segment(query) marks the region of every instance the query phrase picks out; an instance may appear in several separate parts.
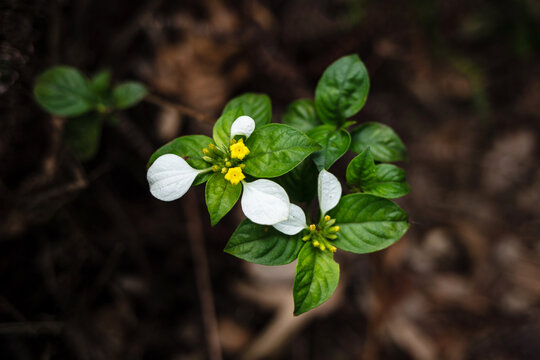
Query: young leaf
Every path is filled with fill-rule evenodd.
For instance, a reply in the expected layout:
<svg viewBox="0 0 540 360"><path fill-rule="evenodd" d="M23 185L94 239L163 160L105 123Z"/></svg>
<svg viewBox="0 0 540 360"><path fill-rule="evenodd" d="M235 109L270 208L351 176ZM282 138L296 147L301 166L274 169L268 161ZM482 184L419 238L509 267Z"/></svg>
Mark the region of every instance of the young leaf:
<svg viewBox="0 0 540 360"><path fill-rule="evenodd" d="M234 108L223 113L218 119L214 125L213 130L213 137L215 141L218 146L224 146L228 147L230 145L230 141L231 127L233 123L238 117L242 116L242 110L238 108Z"/></svg>
<svg viewBox="0 0 540 360"><path fill-rule="evenodd" d="M245 115L249 116L254 119L257 127L270 123L272 117L271 102L269 97L264 94L246 93L230 100L225 107L223 111L223 114L231 110L240 109L238 116Z"/></svg>
<svg viewBox="0 0 540 360"><path fill-rule="evenodd" d="M110 78L111 76L110 71L106 70L102 70L104 71L101 71L93 77L92 77L90 81L90 85L94 91L94 92L100 96L104 96L109 88L110 82Z"/></svg>
<svg viewBox="0 0 540 360"><path fill-rule="evenodd" d="M336 125L340 125L344 123L346 119L353 116L364 106L368 93L370 85L367 71L363 63L357 55L349 55L339 59L327 68L319 81L315 91L315 102L317 113L320 118L324 123Z"/></svg>
<svg viewBox="0 0 540 360"><path fill-rule="evenodd" d="M255 224L246 219L240 224L231 237L224 250L224 251L241 259L251 262L263 265L282 265L290 263L296 259L301 248L304 243L301 239L301 234L290 236L283 234L275 229L271 226L267 226Z"/></svg>
<svg viewBox="0 0 540 360"><path fill-rule="evenodd" d="M410 188L406 181L405 171L397 166L390 164L378 164L376 167L376 172L375 179L372 181L367 183L361 187L363 192L386 198L398 198L407 194L410 192Z"/></svg>
<svg viewBox="0 0 540 360"><path fill-rule="evenodd" d="M86 161L92 159L95 155L99 147L102 127L102 119L96 113L91 113L69 119L65 124L63 136L68 146L77 158L82 161Z"/></svg>
<svg viewBox="0 0 540 360"><path fill-rule="evenodd" d="M145 97L147 93L146 87L140 83L136 82L125 82L127 83L120 84L115 87L112 94L114 106L118 109L124 109L133 106Z"/></svg>
<svg viewBox="0 0 540 360"><path fill-rule="evenodd" d="M292 201L297 202L310 202L315 196L317 192L317 183L318 171L310 156L308 157L292 170L276 179L279 184L284 187Z"/></svg>
<svg viewBox="0 0 540 360"><path fill-rule="evenodd" d="M50 69L41 74L38 78L34 90L34 95L38 103L47 111L55 115L70 117L82 115L92 109L96 101L96 97L86 79L77 69L66 66L58 66Z"/></svg>
<svg viewBox="0 0 540 360"><path fill-rule="evenodd" d="M307 132L320 124L320 121L317 115L314 101L309 99L299 99L290 104L287 108L283 116L282 121L285 124L294 127L303 132Z"/></svg>
<svg viewBox="0 0 540 360"><path fill-rule="evenodd" d="M203 156L202 149L207 148L209 144L214 144L212 139L203 135L189 135L187 136L179 137L162 146L155 152L151 156L147 164L147 168L151 166L152 164L159 156L170 153L177 155L185 159L189 165L196 169L204 169L212 166L202 159ZM208 180L213 173L211 172L198 175L193 185L198 185Z"/></svg>
<svg viewBox="0 0 540 360"><path fill-rule="evenodd" d="M240 184L233 185L228 181L224 179L224 175L220 173L215 173L208 181L206 185L205 192L206 202L211 221L211 226L216 225L222 217L226 215L232 208L238 200L242 191L242 185Z"/></svg>
<svg viewBox="0 0 540 360"><path fill-rule="evenodd" d="M334 261L331 253L327 251L321 251L320 249L313 247L311 243L306 243L301 250L298 259L293 290L294 303L295 303L294 315L299 315L318 306L328 300L335 290L338 284L339 278L339 265Z"/></svg>
<svg viewBox="0 0 540 360"><path fill-rule="evenodd" d="M371 122L360 125L351 132L352 139L351 150L359 154L369 146L374 160L384 162L405 161L407 157L406 149L403 143L396 133L388 126L377 122Z"/></svg>
<svg viewBox="0 0 540 360"><path fill-rule="evenodd" d="M343 250L361 254L377 251L385 248L397 241L403 236L409 227L408 216L401 208L390 200L367 194L351 194L342 197L338 205L328 214L335 219L340 228L338 238L332 243L337 247Z"/></svg>
<svg viewBox="0 0 540 360"><path fill-rule="evenodd" d="M347 181L350 185L354 185L362 187L367 184L375 180L376 174L376 166L369 147L368 147L363 151L350 162L347 168L346 173L346 177Z"/></svg>
<svg viewBox="0 0 540 360"><path fill-rule="evenodd" d="M307 135L318 143L322 148L322 149L313 154L313 159L318 169L318 170L325 169L329 169L333 163L339 159L349 148L351 141L350 134L345 130L336 130L334 126L330 125L321 125L307 132Z"/></svg>
<svg viewBox="0 0 540 360"><path fill-rule="evenodd" d="M268 124L258 129L247 139L246 144L250 150L250 154L246 158L244 172L250 175L261 178L269 178L283 175L295 167L313 152L321 148L317 144L303 133L289 126L280 124Z"/></svg>

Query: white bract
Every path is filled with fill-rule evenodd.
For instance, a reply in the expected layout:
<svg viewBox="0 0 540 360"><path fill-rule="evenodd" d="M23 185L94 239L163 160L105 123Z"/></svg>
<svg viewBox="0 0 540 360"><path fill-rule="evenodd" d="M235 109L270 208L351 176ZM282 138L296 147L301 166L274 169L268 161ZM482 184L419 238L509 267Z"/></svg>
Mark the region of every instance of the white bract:
<svg viewBox="0 0 540 360"><path fill-rule="evenodd" d="M241 202L242 209L247 218L255 223L263 225L272 225L288 219L289 215L289 208L290 202L286 191L279 185L272 181L264 179L260 179L250 183L243 181L243 192Z"/></svg>
<svg viewBox="0 0 540 360"><path fill-rule="evenodd" d="M234 136L239 135L244 135L247 139L251 135L255 128L255 121L251 117L243 115L237 118L233 123L231 127L231 131L230 138L234 138Z"/></svg>
<svg viewBox="0 0 540 360"><path fill-rule="evenodd" d="M170 201L175 200L183 196L191 186L196 177L203 170L198 170L191 167L182 157L172 154L166 154L159 157L148 170L147 177L150 187L151 194L158 199L164 201Z"/></svg>
<svg viewBox="0 0 540 360"><path fill-rule="evenodd" d="M243 191L241 202L242 209L247 218L255 223L263 225L272 225L288 219L290 202L286 191L279 185L271 180L260 179L252 182L242 181ZM178 199L186 193L199 174L211 171L211 167L201 170L192 168L181 156L173 154L166 154L157 158L148 170L147 175L151 194L158 199L164 201L170 201ZM231 139L236 135L242 135L249 137L254 130L255 126L254 120L248 116L241 116L235 120L231 127Z"/></svg>
<svg viewBox="0 0 540 360"><path fill-rule="evenodd" d="M340 182L334 175L324 169L319 173L318 180L318 197L322 216L332 209L338 204L341 197L342 190ZM300 207L294 204L290 204L290 210L288 219L273 225L277 230L287 235L293 235L297 234L308 227L305 214Z"/></svg>

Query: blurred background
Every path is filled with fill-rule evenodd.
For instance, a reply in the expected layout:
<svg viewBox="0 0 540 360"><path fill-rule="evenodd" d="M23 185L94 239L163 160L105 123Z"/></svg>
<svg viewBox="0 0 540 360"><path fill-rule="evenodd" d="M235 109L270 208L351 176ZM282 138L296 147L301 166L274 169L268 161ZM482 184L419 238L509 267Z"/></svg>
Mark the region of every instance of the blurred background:
<svg viewBox="0 0 540 360"><path fill-rule="evenodd" d="M533 0L410 0L234 0L115 0L1 0L0 5L0 359L338 359L392 360L539 359L540 349L540 2ZM272 268L252 266L221 251L243 214L236 208L212 229L204 205L204 187L198 186L177 202L165 203L152 198L148 190L145 165L151 153L167 141L185 134L211 134L212 124L229 98L248 91L267 93L273 101L274 122L279 120L287 104L298 98L311 97L321 72L338 57L357 52L369 70L372 87L366 105L354 120L383 122L393 127L408 147L410 161L403 164L413 191L397 202L410 214L411 228L401 241L378 254L354 255L338 251L336 259L341 266L340 288L326 305L297 318L292 317L292 279L295 265ZM117 126L104 126L97 156L81 164L63 141L63 120L46 114L33 100L32 89L36 76L56 63L74 66L90 76L105 68L112 70L114 81L139 80L158 96L182 107L145 101L123 113ZM350 154L333 166L333 172L343 177Z"/></svg>

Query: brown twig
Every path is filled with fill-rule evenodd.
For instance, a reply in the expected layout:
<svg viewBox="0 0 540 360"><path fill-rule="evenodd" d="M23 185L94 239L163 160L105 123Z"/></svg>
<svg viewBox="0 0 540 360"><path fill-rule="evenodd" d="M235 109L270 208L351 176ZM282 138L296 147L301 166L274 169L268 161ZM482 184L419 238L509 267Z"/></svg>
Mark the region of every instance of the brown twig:
<svg viewBox="0 0 540 360"><path fill-rule="evenodd" d="M59 334L62 330L64 326L63 322L47 321L41 322L26 322L4 323L0 323L0 335L23 335L28 336L51 335L55 335Z"/></svg>
<svg viewBox="0 0 540 360"><path fill-rule="evenodd" d="M172 102L152 94L150 94L145 97L145 100L151 103L161 107L166 108L173 109L184 115L187 115L200 122L213 124L217 120L204 113L191 108L184 105Z"/></svg>
<svg viewBox="0 0 540 360"><path fill-rule="evenodd" d="M194 191L190 191L184 198L182 202L183 208L187 218L188 237L193 258L195 270L196 281L201 304L201 310L208 350L209 360L221 360L222 356L214 304L213 293L212 293L209 269L204 242L204 237L202 229L202 223L199 214L196 195Z"/></svg>

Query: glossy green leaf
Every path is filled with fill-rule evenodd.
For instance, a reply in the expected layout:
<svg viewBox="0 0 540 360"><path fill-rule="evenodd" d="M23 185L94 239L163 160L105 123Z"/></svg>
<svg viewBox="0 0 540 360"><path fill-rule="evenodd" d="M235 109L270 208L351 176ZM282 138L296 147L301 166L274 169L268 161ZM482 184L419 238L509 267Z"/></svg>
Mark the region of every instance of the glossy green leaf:
<svg viewBox="0 0 540 360"><path fill-rule="evenodd" d="M347 168L346 175L347 182L351 185L362 187L367 184L375 180L376 174L376 166L369 147L368 147L363 151L350 162Z"/></svg>
<svg viewBox="0 0 540 360"><path fill-rule="evenodd" d="M107 70L103 70L91 78L90 82L90 86L91 86L95 93L101 96L105 95L108 89L109 89L110 83L111 73Z"/></svg>
<svg viewBox="0 0 540 360"><path fill-rule="evenodd" d="M266 94L246 93L230 100L226 105L223 111L225 113L232 110L238 109L241 111L237 116L247 115L254 119L257 127L270 123L272 118L271 100Z"/></svg>
<svg viewBox="0 0 540 360"><path fill-rule="evenodd" d="M318 171L311 157L308 157L292 170L276 179L276 180L286 191L291 201L296 202L309 202L314 198L317 193L317 187Z"/></svg>
<svg viewBox="0 0 540 360"><path fill-rule="evenodd" d="M112 96L114 105L118 109L124 109L130 107L134 105L140 101L146 96L148 91L144 85L140 83L136 82L128 82L117 85L113 90Z"/></svg>
<svg viewBox="0 0 540 360"><path fill-rule="evenodd" d="M399 137L389 126L375 122L371 122L360 125L351 132L352 139L351 146L351 150L357 153L360 153L369 147L374 160L384 162L405 161L407 158L407 154L405 146Z"/></svg>
<svg viewBox="0 0 540 360"><path fill-rule="evenodd" d="M242 116L242 110L237 108L224 112L218 119L213 128L213 137L215 141L218 146L223 146L228 147L230 144L230 135L231 127L234 121L240 116Z"/></svg>
<svg viewBox="0 0 540 360"><path fill-rule="evenodd" d="M355 253L367 253L377 251L385 248L399 240L405 233L409 227L408 216L401 208L390 200L367 194L352 194L342 197L338 205L329 214L331 217L336 219L336 223L341 227L337 238L333 243L337 248Z"/></svg>
<svg viewBox="0 0 540 360"><path fill-rule="evenodd" d="M252 135L247 139L246 144L251 153L246 157L244 172L250 175L261 178L267 178L276 177L284 174L291 170L303 161L309 155L321 147L303 133L287 125L279 124L268 124L254 131Z"/></svg>
<svg viewBox="0 0 540 360"><path fill-rule="evenodd" d="M205 169L211 166L213 166L202 159L203 156L202 149L207 147L210 143L214 144L212 139L203 135L189 135L187 136L179 137L162 146L155 152L151 156L147 164L147 168L151 166L154 161L160 156L169 153L177 155L185 159L189 165L196 169ZM194 185L198 185L208 180L213 173L211 172L198 175L194 182Z"/></svg>
<svg viewBox="0 0 540 360"><path fill-rule="evenodd" d="M325 123L336 125L340 125L344 123L346 119L353 116L364 106L369 90L370 85L367 71L363 63L357 55L351 55L340 58L326 69L318 83L315 93L315 104L319 118Z"/></svg>
<svg viewBox="0 0 540 360"><path fill-rule="evenodd" d="M398 198L407 194L410 192L410 188L406 181L405 171L397 166L390 164L378 164L376 167L376 175L374 180L365 184L362 188L363 192L386 198Z"/></svg>
<svg viewBox="0 0 540 360"><path fill-rule="evenodd" d="M86 78L76 69L68 66L58 66L50 69L41 74L38 78L34 90L34 95L38 103L47 111L55 115L70 117L82 115L92 109L96 102L96 97Z"/></svg>
<svg viewBox="0 0 540 360"><path fill-rule="evenodd" d="M304 243L301 239L301 234L291 236L281 233L271 226L267 226L255 224L248 220L244 220L234 232L226 246L224 251L241 259L251 262L263 265L282 265L290 263L296 259L301 248Z"/></svg>
<svg viewBox="0 0 540 360"><path fill-rule="evenodd" d="M220 173L214 173L207 182L205 190L205 195L207 207L210 217L212 226L216 225L219 221L224 216L231 210L238 200L242 191L242 185L240 184L233 185L228 181L224 179L224 175Z"/></svg>
<svg viewBox="0 0 540 360"><path fill-rule="evenodd" d="M289 125L303 132L307 132L317 126L321 123L316 111L314 101L309 99L299 99L290 104L287 108L283 116L282 121L284 124Z"/></svg>
<svg viewBox="0 0 540 360"><path fill-rule="evenodd" d="M332 164L345 154L349 147L351 142L350 134L345 130L336 130L334 126L330 125L321 125L307 132L307 135L318 143L322 148L322 149L313 154L313 159L316 165L319 170L330 168Z"/></svg>
<svg viewBox="0 0 540 360"><path fill-rule="evenodd" d="M328 300L337 287L339 280L339 264L334 261L332 253L318 249L313 247L311 243L306 243L300 252L297 264L293 290L293 294L295 306L294 311L294 315L299 315L318 306Z"/></svg>
<svg viewBox="0 0 540 360"><path fill-rule="evenodd" d="M100 142L102 127L102 119L96 113L91 113L70 119L65 123L63 136L66 143L73 153L79 160L84 161L92 159L98 151Z"/></svg>

